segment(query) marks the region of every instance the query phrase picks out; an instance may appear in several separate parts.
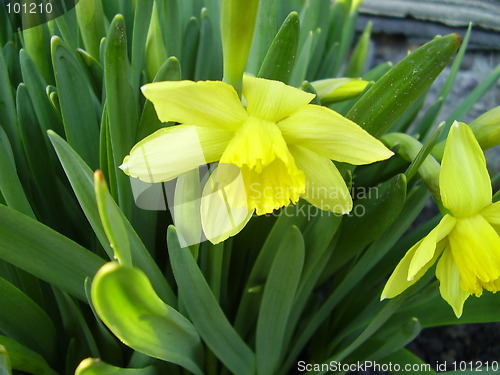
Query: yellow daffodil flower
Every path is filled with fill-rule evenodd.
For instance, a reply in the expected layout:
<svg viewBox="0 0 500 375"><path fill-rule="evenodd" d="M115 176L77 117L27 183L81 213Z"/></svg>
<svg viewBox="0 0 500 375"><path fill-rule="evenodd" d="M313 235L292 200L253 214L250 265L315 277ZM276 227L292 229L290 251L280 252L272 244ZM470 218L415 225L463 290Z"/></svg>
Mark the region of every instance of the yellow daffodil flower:
<svg viewBox="0 0 500 375"><path fill-rule="evenodd" d="M412 247L402 259L389 279L382 293L382 299L395 297L421 278L433 264L439 259L436 270L436 276L440 282L440 294L452 307L457 317L461 316L465 300L472 294L481 296L483 289L496 293L500 288L500 202L492 203L492 189L484 155L469 126L462 123L454 122L446 142L439 180L440 191L442 203L450 213L445 215L437 226L424 238Z"/></svg>
<svg viewBox="0 0 500 375"><path fill-rule="evenodd" d="M147 84L142 89L144 94L154 105L159 118L162 122L173 121L181 124L159 130L137 144L125 159L121 168L129 175L146 182L157 182L171 180L186 172L204 164L220 161L219 173L214 173L209 181L212 186L222 185L227 186L229 181L238 180L233 176L228 176L235 170L230 168L226 174L220 165L235 165L240 173L242 183L225 192L227 201L232 208L244 208L245 213L237 223L246 222L243 218L255 210L258 215L266 214L303 198L321 209L343 214L352 210L352 200L343 178L331 160L358 165L371 163L389 158L393 153L380 142L356 124L330 109L310 103L314 95L286 85L281 82L252 77L244 75L243 86L243 104L232 85L218 81L184 81ZM214 212L214 202L203 203L204 196L201 205L203 228L207 233L207 226L215 224L207 216ZM243 226L233 223L234 230L225 232L225 236L215 236L217 242L241 230ZM214 243L213 236L206 236Z"/></svg>

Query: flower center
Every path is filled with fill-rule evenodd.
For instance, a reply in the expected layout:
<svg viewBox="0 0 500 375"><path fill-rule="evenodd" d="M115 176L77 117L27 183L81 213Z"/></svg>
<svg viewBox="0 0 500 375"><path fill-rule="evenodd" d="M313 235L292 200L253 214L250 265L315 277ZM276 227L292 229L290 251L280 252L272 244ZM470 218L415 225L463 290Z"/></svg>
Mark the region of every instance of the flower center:
<svg viewBox="0 0 500 375"><path fill-rule="evenodd" d="M229 143L219 162L237 165L241 170L246 190L246 207L251 210L255 209L259 215L267 213L286 205L297 202L301 194L305 193L305 178L303 172L298 169L278 126L273 122L250 116L242 125Z"/></svg>

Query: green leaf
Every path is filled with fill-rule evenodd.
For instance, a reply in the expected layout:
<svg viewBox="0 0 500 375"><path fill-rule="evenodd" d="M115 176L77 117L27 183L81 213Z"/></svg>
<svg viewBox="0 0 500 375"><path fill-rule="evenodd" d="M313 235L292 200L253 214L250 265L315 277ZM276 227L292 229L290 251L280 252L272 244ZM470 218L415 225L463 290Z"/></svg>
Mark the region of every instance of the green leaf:
<svg viewBox="0 0 500 375"><path fill-rule="evenodd" d="M0 120L0 127L3 127L9 138L10 142L19 142L19 131L17 126L16 107L7 65L7 63L4 57L3 50L0 49Z"/></svg>
<svg viewBox="0 0 500 375"><path fill-rule="evenodd" d="M154 367L150 366L142 369L122 368L116 367L108 364L98 359L91 358L87 358L80 363L78 367L75 371L75 375L156 375L157 371Z"/></svg>
<svg viewBox="0 0 500 375"><path fill-rule="evenodd" d="M110 194L102 172L98 170L94 174L94 181L97 205L103 228L114 252L114 256L123 266L132 266L132 260L129 241L122 215Z"/></svg>
<svg viewBox="0 0 500 375"><path fill-rule="evenodd" d="M127 77L129 72L127 48L127 40L125 26L125 20L123 16L117 14L110 25L105 48L105 65L104 69L106 93L106 106L113 160L115 164L110 166L109 173L116 174L118 197L119 204L127 217L131 216L133 202L129 178L117 167L128 153L134 144L138 123L137 107L134 94Z"/></svg>
<svg viewBox="0 0 500 375"><path fill-rule="evenodd" d="M45 132L50 129L54 130L57 134L64 134L64 132L61 120L57 115L52 106L46 94L46 82L42 77L36 66L27 53L21 49L19 56L23 79L31 99L42 131ZM47 142L47 146L50 146L48 141L44 136L44 141Z"/></svg>
<svg viewBox="0 0 500 375"><path fill-rule="evenodd" d="M258 71L272 42L276 32L276 0L261 0L259 6L254 34L251 48L247 64L246 71L255 75Z"/></svg>
<svg viewBox="0 0 500 375"><path fill-rule="evenodd" d="M174 56L179 57L181 46L182 25L181 24L181 9L183 5L183 1L177 0L166 0L158 2L160 19L163 21L161 30L163 31L163 40L164 40L168 56Z"/></svg>
<svg viewBox="0 0 500 375"><path fill-rule="evenodd" d="M54 375L56 374L48 365L41 355L23 345L11 338L0 335L0 345L6 348L10 358L12 369L38 375Z"/></svg>
<svg viewBox="0 0 500 375"><path fill-rule="evenodd" d="M460 37L454 33L443 37L438 37L411 53L397 64L371 87L357 102L348 113L347 117L361 126L371 134L376 136L384 133L411 105L431 84L452 58L460 44Z"/></svg>
<svg viewBox="0 0 500 375"><path fill-rule="evenodd" d="M97 118L91 95L91 89L79 62L61 39L55 36L51 40L52 59L53 63L58 93L65 132L67 141L92 168L98 168L98 158L99 130ZM78 91L78 95L73 94Z"/></svg>
<svg viewBox="0 0 500 375"><path fill-rule="evenodd" d="M37 26L23 30L22 35L23 33L24 46L27 52L33 60L39 71L47 82L53 82L53 74L50 62L50 38L47 26L45 23Z"/></svg>
<svg viewBox="0 0 500 375"><path fill-rule="evenodd" d="M91 56L97 60L99 60L100 44L101 39L106 35L105 30L105 22L102 4L102 0L80 0L76 5L76 13L81 37L82 37L85 49Z"/></svg>
<svg viewBox="0 0 500 375"><path fill-rule="evenodd" d="M406 195L406 177L401 174L373 188L362 188L362 194L359 199L355 199L352 213L344 217L340 237L336 246L336 250L333 255L331 264L326 275L331 275L333 269L337 270L341 268L347 261L353 257L366 246L381 236L398 217L405 203ZM355 235L361 231L363 232L363 236Z"/></svg>
<svg viewBox="0 0 500 375"><path fill-rule="evenodd" d="M312 50L313 40L315 36L312 31L310 31L306 40L303 45L298 58L297 62L294 67L291 76L289 84L296 87L300 87L306 76L308 64L309 63Z"/></svg>
<svg viewBox="0 0 500 375"><path fill-rule="evenodd" d="M278 367L287 347L285 339L287 324L292 308L304 263L305 252L303 236L297 227L291 227L284 236L274 259L265 285L257 323L256 338L256 350L257 370L259 375L274 374Z"/></svg>
<svg viewBox="0 0 500 375"><path fill-rule="evenodd" d="M25 194L17 173L13 153L8 139L6 134L0 126L0 164L3 168L0 168L0 191L8 206L35 219L35 215Z"/></svg>
<svg viewBox="0 0 500 375"><path fill-rule="evenodd" d="M166 304L158 297L146 275L135 267L121 266L113 262L104 265L95 276L91 288L91 296L94 307L99 316L112 332L127 345L140 352L152 357L177 364L196 374L202 374L201 368L203 364L203 350L200 338L195 328L186 318L170 306Z"/></svg>
<svg viewBox="0 0 500 375"><path fill-rule="evenodd" d="M69 239L38 222L10 208L0 205L0 258L24 270L80 299L85 301L84 284L85 278L93 276L102 264L104 260Z"/></svg>
<svg viewBox="0 0 500 375"><path fill-rule="evenodd" d="M2 302L0 305L0 331L6 335L20 342L34 350L42 354L47 358L54 359L56 352L56 330L52 321L45 311L30 298L20 290L4 279L0 277L0 299ZM22 311L22 316L19 315Z"/></svg>
<svg viewBox="0 0 500 375"><path fill-rule="evenodd" d="M184 33L183 40L180 62L181 62L182 79L194 79L195 69L197 59L196 56L197 54L200 36L200 27L198 19L194 17L191 17L188 22Z"/></svg>
<svg viewBox="0 0 500 375"><path fill-rule="evenodd" d="M288 83L291 76L294 65L299 41L300 29L300 23L298 14L292 11L283 23L273 41L260 68L257 76L263 78L276 80Z"/></svg>
<svg viewBox="0 0 500 375"><path fill-rule="evenodd" d="M153 4L156 2L153 0L141 0L140 6L136 6L135 10L132 43L131 66L131 85L133 89L139 86L140 78L145 59L145 49L148 31L151 19Z"/></svg>
<svg viewBox="0 0 500 375"><path fill-rule="evenodd" d="M252 328L258 316L260 301L262 294L260 291L265 283L278 248L284 235L289 228L294 225L300 227L306 220L306 214L294 214L295 209L300 210L307 207L306 203L299 201L297 206L289 206L284 208L261 249L251 271L244 288L244 293L239 304L235 322L235 328L244 338Z"/></svg>
<svg viewBox="0 0 500 375"><path fill-rule="evenodd" d="M425 374L437 374L431 367L431 365L426 363L421 359L407 349L400 349L400 350L386 357L380 361L380 364L393 364L397 363L401 366L402 370L398 371L392 371L396 375L422 375L422 371L425 371ZM409 366L414 369L419 369L417 370L410 370L404 367ZM441 375L444 373L440 373Z"/></svg>
<svg viewBox="0 0 500 375"><path fill-rule="evenodd" d="M162 34L162 29L160 25L159 16L158 5L160 2L156 1L153 6L146 43L146 70L149 81L152 81L160 68L168 57Z"/></svg>
<svg viewBox="0 0 500 375"><path fill-rule="evenodd" d="M253 353L230 324L214 296L196 263L189 249L180 247L175 228L170 226L167 232L167 242L172 269L179 288L179 294L194 325L208 347L234 375L251 375L255 373L255 357Z"/></svg>
<svg viewBox="0 0 500 375"><path fill-rule="evenodd" d="M49 136L59 157L64 169L82 208L93 229L102 245L112 260L113 254L103 228L99 215L95 194L93 180L93 172L67 143L53 132L49 132ZM121 215L124 222L131 249L133 263L144 271L152 281L155 289L162 299L171 305L175 305L176 298L168 284L149 253L133 228L122 214Z"/></svg>
<svg viewBox="0 0 500 375"><path fill-rule="evenodd" d="M214 39L214 27L208 10L204 8L201 13L200 37L197 52L194 73L194 81L220 78L218 77L214 77L211 72L213 69L213 56L215 44Z"/></svg>
<svg viewBox="0 0 500 375"><path fill-rule="evenodd" d="M353 52L345 71L344 76L349 77L360 77L364 70L366 65L371 34L372 27L372 23L373 22L369 21L366 26Z"/></svg>
<svg viewBox="0 0 500 375"><path fill-rule="evenodd" d="M173 123L169 123L165 124L160 121L152 103L148 100L146 100L141 116L138 129L138 133L135 139L138 141L150 135L156 131ZM154 78L153 82L168 81L177 81L181 79L181 68L178 59L174 57L169 57L164 63Z"/></svg>

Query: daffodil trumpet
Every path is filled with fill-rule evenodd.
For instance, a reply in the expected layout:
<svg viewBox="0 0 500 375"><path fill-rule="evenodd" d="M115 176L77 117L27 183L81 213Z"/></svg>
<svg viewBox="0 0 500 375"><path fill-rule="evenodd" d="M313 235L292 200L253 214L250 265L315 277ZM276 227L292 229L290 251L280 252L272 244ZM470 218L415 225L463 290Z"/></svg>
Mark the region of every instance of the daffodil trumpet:
<svg viewBox="0 0 500 375"><path fill-rule="evenodd" d="M457 318L462 315L464 303L471 294L480 297L483 291L497 292L500 288L500 202L492 203L492 189L484 155L470 127L463 123L455 122L452 126L445 146L439 179L440 194L443 205L450 213L445 214L440 222L430 233L411 248L402 259L390 277L382 293L382 299L395 297L419 280L436 261L436 276L440 283L439 289L442 297L450 304Z"/></svg>

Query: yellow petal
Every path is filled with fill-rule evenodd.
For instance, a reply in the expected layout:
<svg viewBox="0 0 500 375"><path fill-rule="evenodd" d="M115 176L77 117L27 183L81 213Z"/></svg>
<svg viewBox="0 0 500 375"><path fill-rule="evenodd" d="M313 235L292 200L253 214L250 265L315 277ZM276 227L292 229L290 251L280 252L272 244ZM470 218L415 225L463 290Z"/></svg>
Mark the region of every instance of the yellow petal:
<svg viewBox="0 0 500 375"><path fill-rule="evenodd" d="M332 110L325 107L314 105L309 105L277 124L280 128L287 143L305 146L330 159L357 165L371 163L391 157L394 154L379 141L356 124Z"/></svg>
<svg viewBox="0 0 500 375"><path fill-rule="evenodd" d="M455 122L452 126L445 146L439 182L442 202L456 217L464 217L476 214L491 203L492 197L491 183L487 169L484 155L470 128L466 124Z"/></svg>
<svg viewBox="0 0 500 375"><path fill-rule="evenodd" d="M410 280L415 277L419 270L423 267L435 256L436 244L447 236L453 228L456 222L455 218L449 215L445 215L438 225L424 238L421 244L416 251L409 267L408 278Z"/></svg>
<svg viewBox="0 0 500 375"><path fill-rule="evenodd" d="M426 263L423 267L422 266L410 281L408 278L408 272L410 264L416 252L424 240L420 240L408 251L399 263L387 282L381 295L381 300L388 298L392 298L400 294L409 287L417 282L435 262L443 249L444 249L446 240L439 243L432 259Z"/></svg>
<svg viewBox="0 0 500 375"><path fill-rule="evenodd" d="M234 88L228 84L220 81L168 81L148 84L142 87L142 91L146 98L153 103L159 119L163 122L173 121L185 124L191 124L221 128L228 130L234 130L246 119L247 115Z"/></svg>
<svg viewBox="0 0 500 375"><path fill-rule="evenodd" d="M449 236L450 245L454 260L460 272L462 283L462 288L472 294L481 295L482 289L480 281L487 283L494 281L500 277L500 237L484 217L479 214L468 218L458 219L454 229Z"/></svg>
<svg viewBox="0 0 500 375"><path fill-rule="evenodd" d="M491 224L496 225L500 225L500 201L498 201L488 206L484 209L481 211L481 215Z"/></svg>
<svg viewBox="0 0 500 375"><path fill-rule="evenodd" d="M258 215L270 213L275 209L297 202L300 196L305 190L305 181L304 174L298 169L276 124L259 118L250 117L236 133L221 157L220 162L237 165L241 170L247 191L247 208L251 210L256 209Z"/></svg>
<svg viewBox="0 0 500 375"><path fill-rule="evenodd" d="M185 125L162 128L135 145L120 167L127 174L143 181L152 183L171 180L188 171L202 165L219 160L232 134L226 131L218 129Z"/></svg>
<svg viewBox="0 0 500 375"><path fill-rule="evenodd" d="M463 290L460 285L460 273L453 259L452 252L448 249L444 251L444 252L437 265L436 272L436 276L440 282L440 286L439 287L442 298L452 307L455 314L458 319L462 314L464 303L470 294Z"/></svg>
<svg viewBox="0 0 500 375"><path fill-rule="evenodd" d="M240 169L236 166L229 164L219 164L205 185L201 202L201 221L205 237L211 242L215 244L239 233L250 219L253 211L246 208L246 189Z"/></svg>
<svg viewBox="0 0 500 375"><path fill-rule="evenodd" d="M258 117L273 122L279 121L295 112L309 103L316 96L293 87L288 86L281 82L253 77L245 75L243 81L243 95L246 100L248 113L252 116Z"/></svg>
<svg viewBox="0 0 500 375"><path fill-rule="evenodd" d="M291 146L290 150L297 164L298 168L304 172L306 177L306 190L302 197L315 206L323 210L344 214L351 211L353 203L345 182L336 167L330 159L316 153L305 147L297 146Z"/></svg>

